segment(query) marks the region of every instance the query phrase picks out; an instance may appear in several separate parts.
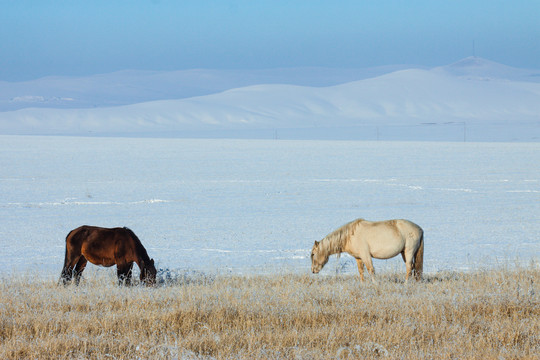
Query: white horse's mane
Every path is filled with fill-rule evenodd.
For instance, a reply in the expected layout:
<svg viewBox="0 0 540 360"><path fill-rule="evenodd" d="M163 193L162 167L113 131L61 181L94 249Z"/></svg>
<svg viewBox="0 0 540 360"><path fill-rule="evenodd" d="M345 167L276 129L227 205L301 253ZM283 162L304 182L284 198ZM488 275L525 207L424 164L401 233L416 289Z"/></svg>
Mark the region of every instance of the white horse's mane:
<svg viewBox="0 0 540 360"><path fill-rule="evenodd" d="M356 226L360 222L364 219L356 219L342 226L329 234L319 242L318 249L322 255L327 256L334 254L340 254L343 250L346 243L352 234Z"/></svg>

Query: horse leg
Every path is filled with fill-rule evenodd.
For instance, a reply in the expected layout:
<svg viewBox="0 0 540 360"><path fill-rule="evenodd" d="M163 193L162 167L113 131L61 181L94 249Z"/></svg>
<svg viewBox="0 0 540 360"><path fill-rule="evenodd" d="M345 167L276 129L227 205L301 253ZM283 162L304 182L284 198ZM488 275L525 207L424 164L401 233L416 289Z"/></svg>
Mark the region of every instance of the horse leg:
<svg viewBox="0 0 540 360"><path fill-rule="evenodd" d="M72 279L72 274L73 268L65 264L62 270L60 279L59 284L61 281L63 285L66 285L70 283Z"/></svg>
<svg viewBox="0 0 540 360"><path fill-rule="evenodd" d="M129 263L129 268L128 272L126 276L126 285L131 286L132 284L132 276L133 262Z"/></svg>
<svg viewBox="0 0 540 360"><path fill-rule="evenodd" d="M376 283L375 276L375 269L374 269L371 256L368 256L362 259L365 264L367 270L370 275L371 279L373 283Z"/></svg>
<svg viewBox="0 0 540 360"><path fill-rule="evenodd" d="M412 259L409 259L409 261L407 261L407 257L405 253L405 251L404 249L401 253L402 258L406 265L406 277L405 282L407 282L412 272Z"/></svg>
<svg viewBox="0 0 540 360"><path fill-rule="evenodd" d="M408 253L405 252L405 249L402 253L402 256L405 262L406 266L406 275L405 282L407 282L409 278L412 274L413 270L413 262L414 256L410 252Z"/></svg>
<svg viewBox="0 0 540 360"><path fill-rule="evenodd" d="M64 265L61 274L60 282L61 280L64 286L68 284L72 281L73 273L75 266L80 258L69 258L67 252L66 255Z"/></svg>
<svg viewBox="0 0 540 360"><path fill-rule="evenodd" d="M361 259L357 258L356 259L357 265L360 276L362 283L364 280L364 265Z"/></svg>
<svg viewBox="0 0 540 360"><path fill-rule="evenodd" d="M131 285L131 272L133 265L133 263L118 263L117 266L117 278L118 276L119 285Z"/></svg>
<svg viewBox="0 0 540 360"><path fill-rule="evenodd" d="M411 275L412 271L412 261L407 261L406 264L406 277L405 281L406 283Z"/></svg>
<svg viewBox="0 0 540 360"><path fill-rule="evenodd" d="M74 272L75 280L75 284L78 285L79 285L80 279L85 268L87 264L87 259L83 256L81 256L75 267Z"/></svg>

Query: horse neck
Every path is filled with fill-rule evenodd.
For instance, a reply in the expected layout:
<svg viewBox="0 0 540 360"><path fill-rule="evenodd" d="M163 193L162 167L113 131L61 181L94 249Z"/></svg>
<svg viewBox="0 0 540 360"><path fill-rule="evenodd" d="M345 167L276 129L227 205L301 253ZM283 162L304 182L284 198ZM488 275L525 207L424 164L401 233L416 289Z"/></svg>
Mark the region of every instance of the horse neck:
<svg viewBox="0 0 540 360"><path fill-rule="evenodd" d="M153 266L149 257L145 249L140 242L139 243L136 247L137 265L139 266L140 270L141 281L143 281L145 277L146 270L150 270Z"/></svg>
<svg viewBox="0 0 540 360"><path fill-rule="evenodd" d="M135 234L134 232L127 228L125 228L129 233L133 241L135 248L136 255L139 261L144 263L147 264L151 261L148 254L146 250L139 239Z"/></svg>
<svg viewBox="0 0 540 360"><path fill-rule="evenodd" d="M323 255L328 256L335 254L339 254L342 253L348 233L343 232L338 230L330 234L321 241L319 246Z"/></svg>
<svg viewBox="0 0 540 360"><path fill-rule="evenodd" d="M150 258L146 250L140 241L139 242L135 241L136 245L135 247L136 249L136 254L139 259L139 261L141 261L146 264L147 264L150 262Z"/></svg>

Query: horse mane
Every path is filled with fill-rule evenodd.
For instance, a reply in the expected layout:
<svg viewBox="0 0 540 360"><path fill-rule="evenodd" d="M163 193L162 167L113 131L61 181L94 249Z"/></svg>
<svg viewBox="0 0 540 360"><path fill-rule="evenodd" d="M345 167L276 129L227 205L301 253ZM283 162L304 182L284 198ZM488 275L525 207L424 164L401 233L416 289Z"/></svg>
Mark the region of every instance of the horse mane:
<svg viewBox="0 0 540 360"><path fill-rule="evenodd" d="M338 254L342 253L345 245L348 240L353 233L355 228L357 224L364 220L362 219L356 219L342 226L329 234L324 238L320 241L318 247L323 254L327 255Z"/></svg>
<svg viewBox="0 0 540 360"><path fill-rule="evenodd" d="M124 226L124 230L128 232L128 233L133 239L135 244L135 248L137 253L145 263L149 263L150 262L150 258L146 250L142 244L140 240L132 230Z"/></svg>

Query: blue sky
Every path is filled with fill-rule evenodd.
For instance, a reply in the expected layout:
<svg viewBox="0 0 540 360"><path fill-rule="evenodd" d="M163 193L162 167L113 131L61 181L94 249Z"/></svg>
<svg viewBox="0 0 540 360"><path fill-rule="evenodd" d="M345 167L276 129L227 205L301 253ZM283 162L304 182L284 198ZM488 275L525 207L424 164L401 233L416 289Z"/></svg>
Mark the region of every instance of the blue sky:
<svg viewBox="0 0 540 360"><path fill-rule="evenodd" d="M0 80L19 81L50 75L84 75L110 72L124 69L175 70L198 68L232 69L313 66L338 67L363 67L400 64L435 66L448 64L473 54L473 41L477 56L517 67L540 68L540 1L412 0L321 1L317 0L249 0L215 1L206 0L88 1L0 0Z"/></svg>

